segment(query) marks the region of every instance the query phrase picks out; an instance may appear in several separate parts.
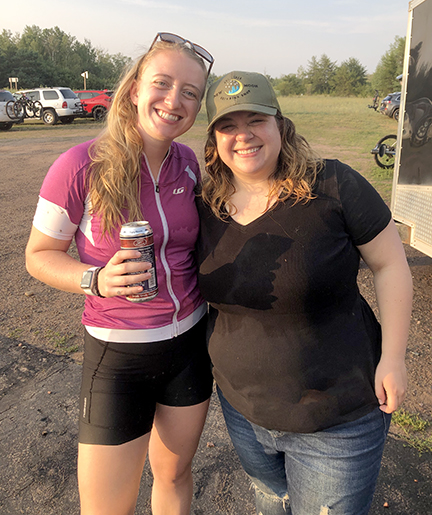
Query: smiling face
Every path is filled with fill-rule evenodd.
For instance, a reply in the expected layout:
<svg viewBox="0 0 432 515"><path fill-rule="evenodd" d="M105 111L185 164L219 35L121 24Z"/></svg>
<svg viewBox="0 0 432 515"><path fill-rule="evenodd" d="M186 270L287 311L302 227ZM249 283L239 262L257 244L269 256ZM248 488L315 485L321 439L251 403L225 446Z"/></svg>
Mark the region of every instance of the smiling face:
<svg viewBox="0 0 432 515"><path fill-rule="evenodd" d="M137 108L137 115L138 129L145 144L156 141L165 142L169 144L176 138L185 133L193 124L200 107L203 94L205 89L206 77L202 67L195 61L184 53L176 50L164 50L155 54L144 68L139 79L135 81L131 89L131 99Z"/></svg>
<svg viewBox="0 0 432 515"><path fill-rule="evenodd" d="M256 182L268 179L275 170L281 148L281 137L275 117L267 115L245 111L240 111L228 114L216 122L214 128L218 153L220 158L232 171L236 179L248 182Z"/></svg>

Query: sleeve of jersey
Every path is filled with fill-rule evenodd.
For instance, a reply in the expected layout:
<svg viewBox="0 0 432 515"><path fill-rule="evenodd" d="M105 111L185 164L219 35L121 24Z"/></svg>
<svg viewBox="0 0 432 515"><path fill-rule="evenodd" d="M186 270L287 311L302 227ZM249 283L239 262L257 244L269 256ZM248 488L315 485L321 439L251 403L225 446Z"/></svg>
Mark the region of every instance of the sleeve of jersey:
<svg viewBox="0 0 432 515"><path fill-rule="evenodd" d="M369 242L373 239L387 226L391 219L391 212L379 194L375 189L362 175L346 165L339 163L338 173L339 191L340 199L347 230L356 246L365 244Z"/></svg>
<svg viewBox="0 0 432 515"><path fill-rule="evenodd" d="M74 235L83 215L85 206L84 169L75 149L71 149L56 160L49 170L43 182L40 192L40 196L33 223L36 228L45 234L54 238L64 240L70 240Z"/></svg>
<svg viewBox="0 0 432 515"><path fill-rule="evenodd" d="M68 214L65 209L41 197L40 196L33 221L34 227L46 235L59 240L72 240L78 226L70 221Z"/></svg>

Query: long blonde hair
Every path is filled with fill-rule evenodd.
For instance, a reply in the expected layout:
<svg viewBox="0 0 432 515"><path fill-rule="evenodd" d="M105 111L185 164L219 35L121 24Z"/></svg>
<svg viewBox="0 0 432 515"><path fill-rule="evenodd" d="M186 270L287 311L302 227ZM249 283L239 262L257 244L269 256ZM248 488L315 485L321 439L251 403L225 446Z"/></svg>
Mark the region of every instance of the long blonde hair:
<svg viewBox="0 0 432 515"><path fill-rule="evenodd" d="M313 188L317 175L322 167L323 161L302 136L297 133L293 122L278 112L275 116L281 137L281 149L275 170L269 178L270 187L268 199L277 198L276 203L283 202L290 198L297 202L308 202L314 198ZM236 190L233 181L233 173L220 157L217 148L216 139L213 128L208 135L205 147L205 155L206 173L204 177L201 195L203 199L211 208L215 216L223 220L227 218L230 213L226 206Z"/></svg>
<svg viewBox="0 0 432 515"><path fill-rule="evenodd" d="M150 51L139 58L133 66L125 73L118 86L114 96L111 108L107 116L106 128L92 145L89 150L91 161L87 178L92 213L98 213L101 217L103 234L109 233L122 222L143 219L140 201L141 177L141 165L143 150L143 141L137 127L137 109L130 96L132 85L140 81L143 71L153 57L160 52L169 51L175 51L184 53L202 66L205 77L207 72L204 62L191 48L184 44L176 44L164 42L157 42ZM127 209L126 220L124 213Z"/></svg>

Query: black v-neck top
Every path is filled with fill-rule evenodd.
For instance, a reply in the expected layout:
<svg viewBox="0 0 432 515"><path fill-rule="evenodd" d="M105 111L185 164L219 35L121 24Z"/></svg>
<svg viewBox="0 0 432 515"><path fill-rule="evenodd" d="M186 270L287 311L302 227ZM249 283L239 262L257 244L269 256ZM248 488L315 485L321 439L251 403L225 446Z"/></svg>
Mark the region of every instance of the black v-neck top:
<svg viewBox="0 0 432 515"><path fill-rule="evenodd" d="M373 312L359 293L357 279L360 256L356 246L368 243L387 226L391 218L390 211L374 188L357 172L336 160L327 160L314 188L316 198L306 204L289 201L277 205L247 225L242 225L229 218L226 222L217 219L206 204L198 200L201 224L198 244L199 286L204 297L210 304L209 350L214 367L214 376L228 401L249 420L268 429L297 432L313 432L359 418L378 406L374 390L374 372L381 353L381 330Z"/></svg>

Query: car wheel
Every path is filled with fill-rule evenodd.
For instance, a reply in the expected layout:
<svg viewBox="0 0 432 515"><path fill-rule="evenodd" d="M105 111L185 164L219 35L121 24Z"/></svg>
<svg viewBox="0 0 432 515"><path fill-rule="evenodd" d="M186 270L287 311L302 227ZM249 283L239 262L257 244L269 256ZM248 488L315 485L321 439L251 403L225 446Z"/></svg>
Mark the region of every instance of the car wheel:
<svg viewBox="0 0 432 515"><path fill-rule="evenodd" d="M46 125L54 125L57 123L58 119L57 115L54 109L48 108L50 109L44 109L42 117L43 121Z"/></svg>
<svg viewBox="0 0 432 515"><path fill-rule="evenodd" d="M6 131L11 129L13 125L13 123L11 122L6 122L4 123L0 123L0 130L2 130Z"/></svg>
<svg viewBox="0 0 432 515"><path fill-rule="evenodd" d="M97 106L93 111L93 116L94 120L98 121L102 121L105 118L107 110L102 106Z"/></svg>
<svg viewBox="0 0 432 515"><path fill-rule="evenodd" d="M69 124L73 122L74 121L74 117L72 116L68 116L66 117L60 117L60 122L63 124Z"/></svg>
<svg viewBox="0 0 432 515"><path fill-rule="evenodd" d="M392 115L393 119L395 119L397 122L399 119L399 108L397 109L395 109Z"/></svg>

